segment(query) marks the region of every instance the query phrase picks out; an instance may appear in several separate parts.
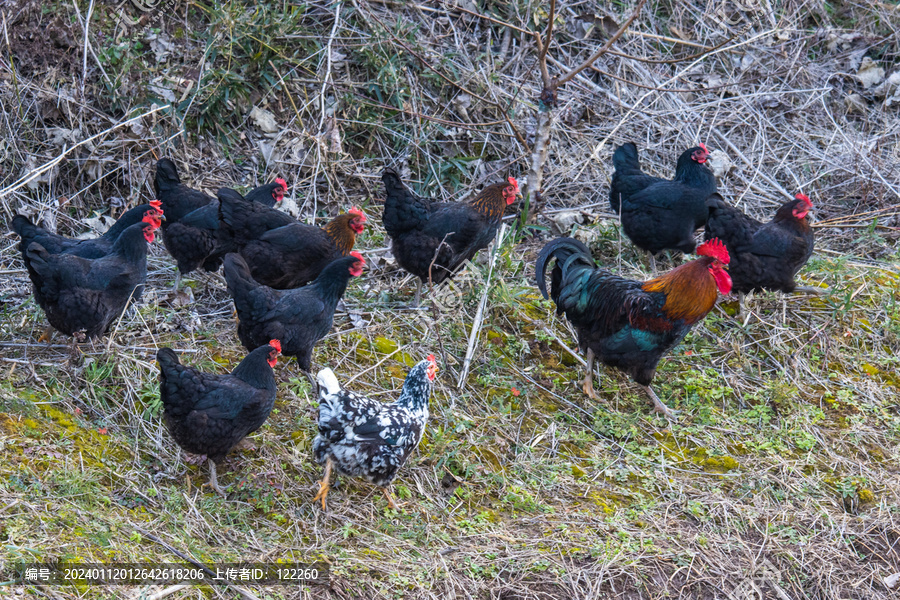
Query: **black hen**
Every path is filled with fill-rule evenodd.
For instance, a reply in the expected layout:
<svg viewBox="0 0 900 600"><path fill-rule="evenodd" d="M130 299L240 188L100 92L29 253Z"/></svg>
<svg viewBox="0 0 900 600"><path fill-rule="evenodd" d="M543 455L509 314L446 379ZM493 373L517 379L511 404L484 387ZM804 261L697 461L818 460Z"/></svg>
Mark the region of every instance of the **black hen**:
<svg viewBox="0 0 900 600"><path fill-rule="evenodd" d="M186 451L206 456L209 462L210 476L209 486L224 496L217 482L216 465L242 439L259 428L270 415L276 395L276 385L273 370L280 352L279 340L272 340L253 351L229 374L224 375L205 373L188 366L181 365L175 352L168 348L161 348L157 354L160 370L160 395L164 408L164 422L175 441Z"/></svg>
<svg viewBox="0 0 900 600"><path fill-rule="evenodd" d="M298 223L298 221L288 214L249 200L233 190L221 189L218 191L219 207L219 218L235 252L241 251L248 243L257 240L267 232L282 227Z"/></svg>
<svg viewBox="0 0 900 600"><path fill-rule="evenodd" d="M551 276L551 296L557 307L557 313L565 315L577 330L579 346L587 353L587 369L583 390L593 399L592 369L595 356L607 365L624 371L643 387L656 406L656 410L671 417L671 411L659 399L649 386L660 358L682 340L694 324L703 319L716 303L718 290L725 294L730 291L731 282L723 267L729 263L728 253L723 244L715 239L698 247L699 259L684 264L657 278L644 282L625 279L596 266L588 248L580 241L570 238L560 238L549 243L541 250L536 265L537 282L542 295L547 298L545 274L549 260L556 259Z"/></svg>
<svg viewBox="0 0 900 600"><path fill-rule="evenodd" d="M439 284L458 270L480 250L487 247L495 237L507 206L513 203L520 192L515 178L509 176L508 181L487 186L470 201L443 203L417 196L407 189L395 171L386 168L381 178L387 190L382 220L386 231L392 240L392 251L399 265L420 279L417 283L416 305L420 299L421 284L430 281Z"/></svg>
<svg viewBox="0 0 900 600"><path fill-rule="evenodd" d="M108 254L96 259L88 259L68 254L51 254L40 243L32 242L25 253L30 262L35 298L44 311L51 325L65 334L93 338L105 333L114 319L121 315L129 302L140 298L146 276L146 259L148 244L152 243L158 220L152 215L147 215L144 222L132 225L123 231Z"/></svg>
<svg viewBox="0 0 900 600"><path fill-rule="evenodd" d="M174 163L165 158L158 161L154 183L156 192L167 218L162 229L164 243L168 251L177 261L179 283L181 275L201 267L210 272L218 269L225 254L233 249L226 228L221 227L219 216L219 200L182 184ZM282 200L287 188L286 182L278 177L275 182L258 187L247 193L246 200L267 208Z"/></svg>
<svg viewBox="0 0 900 600"><path fill-rule="evenodd" d="M110 252L115 242L127 227L141 222L150 211L158 212L161 217L161 203L155 200L150 203L137 206L123 213L115 223L99 237L87 239L75 239L52 233L43 228L32 223L26 216L16 215L12 222L13 230L22 238L18 248L23 255L32 242L38 242L48 252L52 254L68 254L90 259L100 258Z"/></svg>
<svg viewBox="0 0 900 600"><path fill-rule="evenodd" d="M708 212L705 202L707 197L716 191L716 177L705 164L708 158L708 151L703 144L685 151L677 160L675 178L670 180L649 176L641 170L636 146L630 142L618 147L612 156L615 170L612 180L609 199L612 210L620 214L623 231L635 245L649 252L655 270L654 255L663 250L672 249L691 254L695 250L694 232L705 224Z"/></svg>
<svg viewBox="0 0 900 600"><path fill-rule="evenodd" d="M778 290L789 293L797 289L794 278L802 266L808 261L814 250L814 234L809 222L808 213L814 206L805 194L797 194L795 199L782 205L769 223L761 223L726 203L720 195L714 194L708 199L709 215L705 230L705 239L718 238L724 242L731 258L729 269L734 291L742 294L757 290ZM814 288L802 288L803 291L820 291Z"/></svg>
<svg viewBox="0 0 900 600"><path fill-rule="evenodd" d="M326 463L326 470L317 495L313 501L321 501L323 510L329 489L332 468L344 475L362 477L382 488L391 508L397 508L388 488L398 472L422 439L429 413L428 403L438 368L434 356L430 354L427 359L414 366L406 377L400 396L395 402L388 404L342 389L331 369L325 368L318 373L319 399L318 434L313 443L314 456L317 463Z"/></svg>
<svg viewBox="0 0 900 600"><path fill-rule="evenodd" d="M359 252L352 252L349 256L338 258L328 265L314 281L305 287L288 290L277 290L260 284L253 279L246 261L238 254L228 254L225 258L224 275L239 318L238 335L243 345L249 350L253 350L273 338L280 339L285 356L295 356L302 370L309 373L311 367L312 353L315 344L331 330L335 308L343 295L351 277L361 275L364 261Z"/></svg>

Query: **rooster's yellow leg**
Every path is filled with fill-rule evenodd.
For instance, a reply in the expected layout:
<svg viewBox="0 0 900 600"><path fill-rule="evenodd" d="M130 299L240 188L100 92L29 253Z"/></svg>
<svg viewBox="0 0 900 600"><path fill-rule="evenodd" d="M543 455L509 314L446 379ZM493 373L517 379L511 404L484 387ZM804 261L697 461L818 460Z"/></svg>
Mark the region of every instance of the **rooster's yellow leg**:
<svg viewBox="0 0 900 600"><path fill-rule="evenodd" d="M587 361L585 377L583 383L583 391L590 399L596 399L596 395L593 386L593 367L595 356L593 350L589 348L587 351L586 361Z"/></svg>
<svg viewBox="0 0 900 600"><path fill-rule="evenodd" d="M674 420L679 411L671 409L662 402L649 386L642 386L654 404L654 411L662 414L669 420Z"/></svg>
<svg viewBox="0 0 900 600"><path fill-rule="evenodd" d="M326 498L330 489L330 478L333 464L331 459L329 457L326 461L326 467L323 479L319 482L320 488L316 496L313 498L313 502L320 501L323 511L326 507Z"/></svg>

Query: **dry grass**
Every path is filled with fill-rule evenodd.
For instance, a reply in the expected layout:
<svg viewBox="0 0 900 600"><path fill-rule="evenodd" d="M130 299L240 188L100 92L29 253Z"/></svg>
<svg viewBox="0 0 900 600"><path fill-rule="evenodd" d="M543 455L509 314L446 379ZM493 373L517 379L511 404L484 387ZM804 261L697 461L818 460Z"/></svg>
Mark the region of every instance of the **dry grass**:
<svg viewBox="0 0 900 600"><path fill-rule="evenodd" d="M83 30L71 4L3 6L9 49L0 59L0 186L4 223L18 211L40 212L65 233L80 233L91 211L120 211L150 198L152 165L163 154L190 166L188 182L211 192L221 185L250 187L283 175L302 218L312 221L361 204L371 217L361 245L372 269L351 284L334 331L315 356L354 389L387 400L397 393L408 364L433 351L444 358L426 438L395 486L406 507L393 513L375 488L347 480L331 494L327 513L311 503L322 470L310 460L316 404L294 363L280 364L277 408L248 449L233 451L218 473L229 499L199 491L207 470L187 463L160 423L154 357L158 346L173 346L189 363L224 372L242 358L221 274L190 276L195 303L170 295L175 265L158 244L152 251L146 299L74 362L62 338L36 343L46 321L32 299L13 233L0 239L0 538L7 559L127 561L178 559L153 537L200 561L329 561L331 587L250 589L258 597L549 599L554 598L880 599L893 596L883 578L900 571L900 375L900 273L897 256L900 173L898 111L859 83L854 65L867 53L893 74L900 68L896 8L867 0L857 3L671 4L650 2L625 37L608 54L561 89L543 187L546 207L537 224L588 239L599 261L632 278L646 277L646 264L606 214L611 151L622 141L635 140L647 171L670 177L675 154L699 140L727 155L735 166L719 178L722 194L753 216L767 219L784 197L802 189L816 202L817 253L800 278L830 287L824 297L759 295L739 319L728 299L662 364L654 386L685 417L672 427L651 415L640 391L618 374L601 368L597 403L580 394L581 367L562 345L575 348L571 331L537 295L532 267L540 239L510 236L499 253L471 372L461 390L456 385L482 293L488 252L426 311L406 310L414 284L390 260L379 221L380 169L389 163L405 171L424 193L454 199L501 174L524 172L540 89L529 29L547 24L541 3L480 6L487 19L466 12L472 7L379 2L308 6L290 30L273 26L270 38L242 37L249 16L214 5L179 5L161 24L174 49L163 63L134 43L109 7L96 5L89 37L94 51L83 73ZM216 90L203 76L249 38L276 50L269 84L224 105L221 121L231 141L194 133L191 119ZM608 14L598 2L560 7L550 70L577 65L602 41L600 32L581 38L590 16ZM50 598L147 597L163 589L13 588L14 592ZM170 86L186 108L152 112L147 83ZM273 113L279 130L267 135L248 114L252 103ZM183 588L168 597L233 596L236 590ZM43 164L48 176L29 187L20 178ZM211 32L221 58L209 62L204 32ZM865 101L861 112L848 112L845 99L855 93ZM129 93L121 98L105 87L107 77ZM608 13L619 22L629 14L630 4ZM288 9L265 4L275 17ZM118 60L106 51L123 44Z"/></svg>

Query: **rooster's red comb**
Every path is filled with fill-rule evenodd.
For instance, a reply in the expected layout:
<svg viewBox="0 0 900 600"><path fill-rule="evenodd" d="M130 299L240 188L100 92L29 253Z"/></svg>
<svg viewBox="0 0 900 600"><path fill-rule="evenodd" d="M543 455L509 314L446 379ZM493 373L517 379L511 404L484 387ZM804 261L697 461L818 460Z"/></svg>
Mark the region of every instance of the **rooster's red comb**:
<svg viewBox="0 0 900 600"><path fill-rule="evenodd" d="M278 177L280 178L276 178L275 183L279 184L283 189L283 190L287 191L288 186L286 181L282 178Z"/></svg>
<svg viewBox="0 0 900 600"><path fill-rule="evenodd" d="M149 202L150 206L154 208L155 209L162 211L162 203L159 199L154 199Z"/></svg>
<svg viewBox="0 0 900 600"><path fill-rule="evenodd" d="M517 193L519 190L519 185L517 181L514 177L510 176L509 178L508 176L508 182L514 189Z"/></svg>
<svg viewBox="0 0 900 600"><path fill-rule="evenodd" d="M704 143L701 142L697 145L699 145L699 147L703 149L703 151L707 153L708 154L709 152L707 148Z"/></svg>
<svg viewBox="0 0 900 600"><path fill-rule="evenodd" d="M427 360L434 364L436 364L436 359L434 355L435 354L430 354L427 356Z"/></svg>
<svg viewBox="0 0 900 600"><path fill-rule="evenodd" d="M795 199L803 201L811 208L814 206L808 196L802 193L798 193L795 195Z"/></svg>
<svg viewBox="0 0 900 600"><path fill-rule="evenodd" d="M349 214L359 216L362 222L366 222L367 218L363 211L357 207L352 207L348 212Z"/></svg>
<svg viewBox="0 0 900 600"><path fill-rule="evenodd" d="M717 238L713 238L697 248L696 255L707 256L714 258L723 264L729 264L730 258L728 251L724 243Z"/></svg>
<svg viewBox="0 0 900 600"><path fill-rule="evenodd" d="M278 353L282 352L281 344L279 340L277 339L273 339L267 344L271 347L275 349Z"/></svg>
<svg viewBox="0 0 900 600"><path fill-rule="evenodd" d="M358 261L363 263L364 264L365 264L365 260L361 254L361 253L357 251L354 251L350 253L350 257L351 256L355 257Z"/></svg>

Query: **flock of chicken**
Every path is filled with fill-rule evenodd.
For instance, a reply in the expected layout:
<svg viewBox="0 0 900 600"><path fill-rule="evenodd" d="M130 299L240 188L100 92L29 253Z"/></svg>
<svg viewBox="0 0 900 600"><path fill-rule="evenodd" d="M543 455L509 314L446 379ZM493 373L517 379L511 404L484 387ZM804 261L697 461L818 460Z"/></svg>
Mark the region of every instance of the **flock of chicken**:
<svg viewBox="0 0 900 600"><path fill-rule="evenodd" d="M140 299L145 281L147 249L159 229L168 251L177 262L176 290L182 275L199 268L215 272L221 265L238 317L237 335L249 353L229 375L209 374L180 363L173 349L161 348L157 355L165 423L174 440L187 451L209 458L210 486L222 495L214 464L269 417L277 390L273 369L280 354L294 357L309 376L315 345L332 329L334 312L351 279L361 275L366 261L353 249L368 217L355 207L321 227L309 226L274 208L288 190L284 179L255 189L245 196L223 187L214 199L181 183L174 162L164 158L157 163L155 181L156 200L125 212L102 237L81 241L50 233L19 214L12 222L37 301L53 327L78 341L103 335L130 304ZM779 209L772 222L761 224L728 205L716 191L716 179L706 165L708 151L702 144L680 155L673 181L649 176L641 170L635 145L628 142L614 152L610 205L620 216L623 231L638 246L654 255L668 248L700 256L646 282L627 280L596 266L586 245L572 238L558 238L545 245L537 260L537 285L546 299L546 269L553 260L550 297L575 327L588 364L583 391L593 398L592 376L594 359L623 371L644 388L659 411L671 419L673 412L649 388L660 358L683 339L692 326L704 318L722 294L763 289L794 291L794 276L813 252L813 236L806 216L813 204L802 193ZM396 506L388 487L423 435L437 364L432 354L411 369L396 403L384 404L342 389L331 369L322 369L316 377L319 397L318 434L313 443L315 461L326 466L316 499L324 507L332 471L364 478L382 488L392 509ZM387 168L381 176L386 192L382 221L399 266L418 277L417 304L423 283L440 284L492 242L506 210L521 194L515 178L488 186L467 202L441 203L411 193L395 171ZM705 243L695 246L694 232L705 225Z"/></svg>

